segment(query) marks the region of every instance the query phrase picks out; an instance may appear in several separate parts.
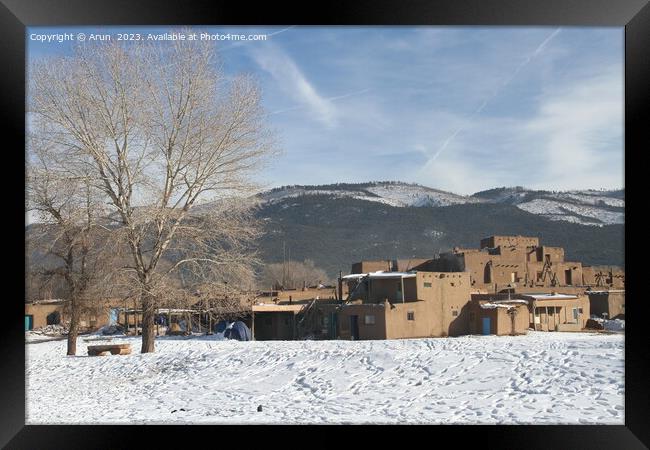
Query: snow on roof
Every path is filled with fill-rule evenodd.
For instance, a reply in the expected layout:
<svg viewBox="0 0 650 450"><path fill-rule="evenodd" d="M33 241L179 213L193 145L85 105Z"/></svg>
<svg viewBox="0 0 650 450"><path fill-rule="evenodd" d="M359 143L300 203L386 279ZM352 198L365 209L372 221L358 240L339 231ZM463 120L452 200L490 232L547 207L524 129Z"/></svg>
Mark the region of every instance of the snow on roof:
<svg viewBox="0 0 650 450"><path fill-rule="evenodd" d="M353 274L347 275L342 277L342 279L357 279L362 278L367 276L372 279L379 279L402 278L411 278L416 277L416 272L390 272L378 271L374 272L359 274Z"/></svg>
<svg viewBox="0 0 650 450"><path fill-rule="evenodd" d="M626 291L624 290L588 290L584 292L588 294L606 295L612 293L623 293Z"/></svg>
<svg viewBox="0 0 650 450"><path fill-rule="evenodd" d="M505 308L509 309L519 305L526 305L529 303L525 300L519 299L514 299L512 300L501 300L494 302L480 303L481 308L486 309Z"/></svg>
<svg viewBox="0 0 650 450"><path fill-rule="evenodd" d="M368 275L367 273L364 273L360 274L351 274L340 277L343 279L355 279L362 278Z"/></svg>
<svg viewBox="0 0 650 450"><path fill-rule="evenodd" d="M536 300L544 300L548 299L551 300L570 299L574 299L578 298L578 297L574 295L562 294L556 294L550 293L552 294L525 294L525 296L530 297L531 297Z"/></svg>

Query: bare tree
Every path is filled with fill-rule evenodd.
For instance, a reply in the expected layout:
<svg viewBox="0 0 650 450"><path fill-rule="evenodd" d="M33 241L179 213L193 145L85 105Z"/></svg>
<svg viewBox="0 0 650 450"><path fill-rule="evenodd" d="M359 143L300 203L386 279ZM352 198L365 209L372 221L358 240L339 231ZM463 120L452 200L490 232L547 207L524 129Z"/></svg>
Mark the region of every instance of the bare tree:
<svg viewBox="0 0 650 450"><path fill-rule="evenodd" d="M327 284L331 279L324 270L315 266L313 260L306 260L302 262L298 261L290 261L283 263L274 263L265 265L260 278L259 283L262 287L300 288L304 286L312 286L320 283Z"/></svg>
<svg viewBox="0 0 650 450"><path fill-rule="evenodd" d="M112 253L106 252L107 229L101 225L102 206L90 185L89 176L71 176L59 163L51 146L32 140L30 151L31 157L28 173L28 210L35 212L42 223L32 229L28 245L31 251L41 250L47 257L53 257L54 261L40 267L34 264L30 265L30 272L38 278L37 286L42 289L56 290L68 300L66 306L70 319L67 341L67 355L76 355L76 344L82 311L93 308L91 304L108 294Z"/></svg>
<svg viewBox="0 0 650 450"><path fill-rule="evenodd" d="M38 62L30 70L29 100L36 135L63 148L64 159L73 173L82 168L92 174L93 186L104 194L132 259L127 268L138 289L143 310L142 352L154 352L154 309L161 291L158 287L174 271L182 270L183 265L226 267L235 262L237 253L244 248L247 235L233 235L225 259L214 246L215 253L204 253L216 240L204 239L206 229L191 224L190 210L202 201L248 196L256 186L250 180L274 147L260 102L260 91L251 76L226 77L216 57L214 42L176 41L172 43L137 43L120 45L118 43L78 45L72 57L58 57ZM161 259L175 260L169 270L158 270ZM230 224L218 221L213 225L218 231L225 229ZM174 245L184 245L185 252L172 251ZM248 257L242 250L238 256Z"/></svg>

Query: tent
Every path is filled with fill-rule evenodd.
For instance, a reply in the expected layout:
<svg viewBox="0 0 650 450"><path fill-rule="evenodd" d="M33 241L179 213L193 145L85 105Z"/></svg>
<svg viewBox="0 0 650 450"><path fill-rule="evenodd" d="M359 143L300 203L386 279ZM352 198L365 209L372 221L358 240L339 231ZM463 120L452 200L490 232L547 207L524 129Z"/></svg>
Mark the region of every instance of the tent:
<svg viewBox="0 0 650 450"><path fill-rule="evenodd" d="M224 320L220 320L214 327L214 332L217 333L224 333L228 326L228 321Z"/></svg>
<svg viewBox="0 0 650 450"><path fill-rule="evenodd" d="M231 328L227 328L224 333L224 337L230 339L236 339L240 341L248 341L252 340L251 332L244 322L240 321L235 321Z"/></svg>

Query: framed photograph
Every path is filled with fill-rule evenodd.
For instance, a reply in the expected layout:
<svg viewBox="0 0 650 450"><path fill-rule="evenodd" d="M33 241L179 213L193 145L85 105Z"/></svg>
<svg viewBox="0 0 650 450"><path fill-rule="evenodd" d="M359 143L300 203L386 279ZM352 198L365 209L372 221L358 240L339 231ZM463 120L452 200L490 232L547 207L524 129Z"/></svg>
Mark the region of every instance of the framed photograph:
<svg viewBox="0 0 650 450"><path fill-rule="evenodd" d="M648 448L647 349L637 263L625 265L627 250L642 245L630 230L628 201L644 188L628 187L647 136L650 8L646 1L547 3L524 1L362 2L289 9L197 1L186 5L144 1L136 5L4 0L2 8L5 112L15 160L6 180L12 191L23 181L24 245L14 252L24 256L24 330L16 294L7 299L13 314L7 314L2 443L7 448L124 448L138 435L165 445L171 443L167 425L217 425L173 429L182 444L247 427L273 431L287 425L335 425L347 431L377 425L422 425L448 438L465 440L468 432L494 448Z"/></svg>

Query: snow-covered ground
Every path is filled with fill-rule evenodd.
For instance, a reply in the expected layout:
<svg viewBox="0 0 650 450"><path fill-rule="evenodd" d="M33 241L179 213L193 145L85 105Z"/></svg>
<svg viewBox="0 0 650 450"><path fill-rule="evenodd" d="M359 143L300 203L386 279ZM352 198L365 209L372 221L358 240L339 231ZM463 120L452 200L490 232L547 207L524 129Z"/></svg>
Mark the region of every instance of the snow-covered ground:
<svg viewBox="0 0 650 450"><path fill-rule="evenodd" d="M529 332L527 336L509 337L486 336L380 341L230 341L212 337L159 337L154 354L139 354L140 337L80 337L77 357L65 357L65 340L26 344L26 424L227 423L342 423L521 424L624 424L624 334ZM132 343L134 355L86 357L87 345L106 343Z"/></svg>

